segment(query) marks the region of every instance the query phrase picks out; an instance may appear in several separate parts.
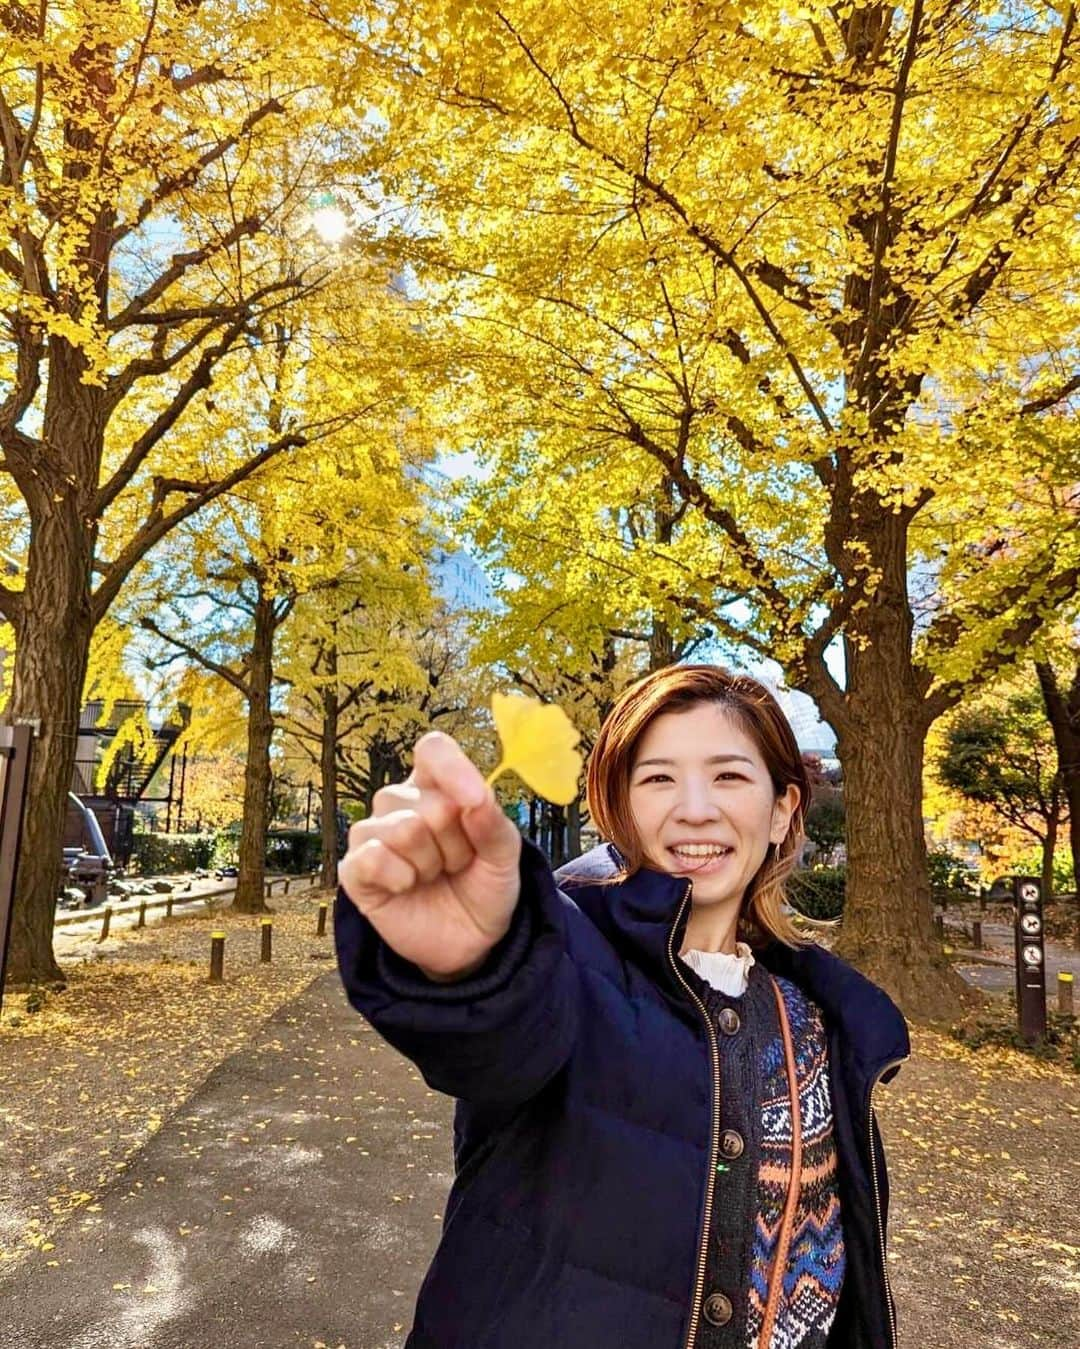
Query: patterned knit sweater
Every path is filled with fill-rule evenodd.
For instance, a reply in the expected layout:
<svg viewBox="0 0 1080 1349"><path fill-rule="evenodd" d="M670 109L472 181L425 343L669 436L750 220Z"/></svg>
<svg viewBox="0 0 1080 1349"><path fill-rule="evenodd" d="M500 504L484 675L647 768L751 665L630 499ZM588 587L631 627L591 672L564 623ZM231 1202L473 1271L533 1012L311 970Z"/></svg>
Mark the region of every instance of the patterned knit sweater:
<svg viewBox="0 0 1080 1349"><path fill-rule="evenodd" d="M714 1021L720 1054L721 1145L708 1242L708 1264L694 1349L825 1349L840 1295L844 1271L844 1253L826 1042L820 1011L792 982L777 978L791 1029L800 1101L802 1150L800 1185L774 1326L767 1344L761 1339L772 1266L779 1240L793 1166L792 1115L785 1057L772 979L760 965L752 965L744 994L732 997L715 989L687 965L682 972Z"/></svg>

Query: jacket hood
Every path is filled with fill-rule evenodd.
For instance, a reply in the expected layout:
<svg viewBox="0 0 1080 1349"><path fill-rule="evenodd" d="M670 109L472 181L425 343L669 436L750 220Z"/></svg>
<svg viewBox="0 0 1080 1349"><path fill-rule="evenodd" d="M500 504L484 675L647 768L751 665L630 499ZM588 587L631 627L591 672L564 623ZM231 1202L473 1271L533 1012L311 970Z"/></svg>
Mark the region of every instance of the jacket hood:
<svg viewBox="0 0 1080 1349"><path fill-rule="evenodd" d="M555 871L556 882L620 953L631 957L673 999L687 1007L686 993L671 967L668 948L678 955L691 907L683 903L689 891L688 879L644 867L623 882L612 884L610 880L623 866L622 857L613 845L604 843ZM843 960L815 943L793 948L775 940L754 953L767 969L798 984L821 1010L827 1024L839 1034L845 1054L855 1061L846 1064L871 1085L878 1075L911 1054L905 1019L887 994Z"/></svg>

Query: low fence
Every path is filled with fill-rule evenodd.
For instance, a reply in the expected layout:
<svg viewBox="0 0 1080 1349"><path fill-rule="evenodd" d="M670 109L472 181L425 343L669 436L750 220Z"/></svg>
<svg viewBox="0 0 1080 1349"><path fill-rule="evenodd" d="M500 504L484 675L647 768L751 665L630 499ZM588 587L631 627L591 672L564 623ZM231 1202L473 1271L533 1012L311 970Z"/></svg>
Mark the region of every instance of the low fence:
<svg viewBox="0 0 1080 1349"><path fill-rule="evenodd" d="M101 906L88 910L57 916L54 923L57 928L99 921L103 927L102 939L107 935L112 918L119 915L136 914L139 918L138 926L142 926L147 913L153 910L165 908L167 917L171 916L174 908L181 905L185 906L233 895L235 891L235 885L193 894L188 893L161 895L154 899L139 897L123 902ZM288 895L292 886L316 889L319 870L307 874L274 877L266 880L264 888L265 899L271 899L275 886L279 886L278 895Z"/></svg>

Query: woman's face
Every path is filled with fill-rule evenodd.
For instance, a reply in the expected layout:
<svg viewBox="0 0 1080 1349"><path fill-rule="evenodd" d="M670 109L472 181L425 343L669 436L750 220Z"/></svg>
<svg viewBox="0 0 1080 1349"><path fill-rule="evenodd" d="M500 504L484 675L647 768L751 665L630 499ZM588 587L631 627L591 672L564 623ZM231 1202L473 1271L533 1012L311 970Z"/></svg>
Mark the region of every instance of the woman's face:
<svg viewBox="0 0 1080 1349"><path fill-rule="evenodd" d="M778 798L760 750L717 703L699 703L685 711L661 714L651 722L638 744L630 780L630 804L636 828L649 865L664 872L693 878L695 903L740 900L764 860L769 843L779 844L785 837L800 794L793 784Z"/></svg>

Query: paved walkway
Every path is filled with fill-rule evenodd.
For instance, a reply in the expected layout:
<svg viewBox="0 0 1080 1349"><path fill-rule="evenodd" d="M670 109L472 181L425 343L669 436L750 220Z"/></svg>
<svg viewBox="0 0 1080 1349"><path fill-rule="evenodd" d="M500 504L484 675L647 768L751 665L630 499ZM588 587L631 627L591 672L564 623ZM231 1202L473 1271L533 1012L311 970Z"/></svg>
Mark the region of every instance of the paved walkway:
<svg viewBox="0 0 1080 1349"><path fill-rule="evenodd" d="M977 952L965 946L954 945L959 970L971 983L988 992L1008 992L1015 987L1014 937L1012 924L984 921L982 927L983 949ZM1080 984L1080 950L1047 939L1044 949L1048 1006L1053 1009L1057 1004L1057 976L1059 972L1073 973L1075 983ZM946 940L957 942L959 934L946 926ZM1080 988L1073 994L1080 1010Z"/></svg>
<svg viewBox="0 0 1080 1349"><path fill-rule="evenodd" d="M399 1349L411 1322L416 1293L437 1242L452 1171L450 1101L428 1090L416 1070L381 1041L347 1005L335 971L318 978L302 996L261 1027L251 1045L224 1063L140 1153L129 1171L100 1200L100 1210L70 1220L60 1229L54 1250L37 1255L0 1282L0 1343L25 1349L266 1349L323 1344L330 1349Z"/></svg>

